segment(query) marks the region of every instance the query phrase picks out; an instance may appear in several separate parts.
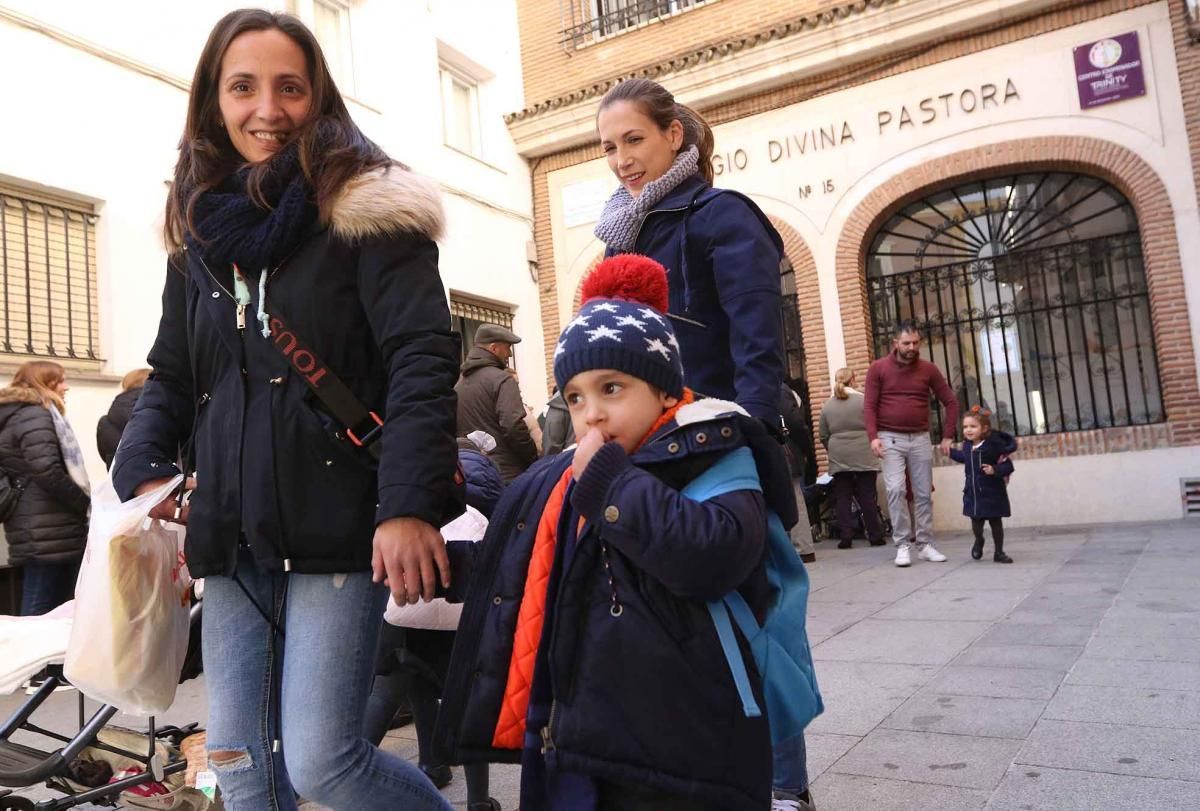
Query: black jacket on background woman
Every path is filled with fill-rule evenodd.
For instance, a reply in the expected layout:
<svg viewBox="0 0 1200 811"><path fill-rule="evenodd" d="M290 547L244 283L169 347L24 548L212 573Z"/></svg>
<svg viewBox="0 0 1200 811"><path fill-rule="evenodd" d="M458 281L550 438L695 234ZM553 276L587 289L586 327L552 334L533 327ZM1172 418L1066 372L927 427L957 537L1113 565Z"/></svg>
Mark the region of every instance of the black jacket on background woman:
<svg viewBox="0 0 1200 811"><path fill-rule="evenodd" d="M191 440L197 486L192 498L186 545L190 573L198 577L233 573L239 537L244 536L257 563L267 570L324 573L369 570L376 523L395 517L418 517L436 527L463 511L461 482L456 482L455 397L459 352L438 270L436 239L442 227L441 205L432 183L398 167L364 173L348 182L333 202L330 222L314 225L287 259L270 271L265 311L280 318L353 392L364 405L386 419L378 465L315 400L302 375L259 330L258 269L246 269L253 298L244 330L239 331L231 268L206 262L199 249L186 250L168 264L159 332L147 364L153 368L113 465L112 477L119 496L128 500L142 482L176 474L179 449Z"/></svg>
<svg viewBox="0 0 1200 811"><path fill-rule="evenodd" d="M65 465L52 417L36 392L26 387L0 388L0 466L7 474L11 483L24 488L13 514L4 525L10 563L18 565L30 562L47 563L68 563L80 559L85 546L88 530L87 512L91 498L72 479Z"/></svg>
<svg viewBox="0 0 1200 811"><path fill-rule="evenodd" d="M142 387L138 386L122 392L115 397L107 414L100 417L97 426L97 448L107 467L111 468L123 432L131 417L135 406L142 392Z"/></svg>

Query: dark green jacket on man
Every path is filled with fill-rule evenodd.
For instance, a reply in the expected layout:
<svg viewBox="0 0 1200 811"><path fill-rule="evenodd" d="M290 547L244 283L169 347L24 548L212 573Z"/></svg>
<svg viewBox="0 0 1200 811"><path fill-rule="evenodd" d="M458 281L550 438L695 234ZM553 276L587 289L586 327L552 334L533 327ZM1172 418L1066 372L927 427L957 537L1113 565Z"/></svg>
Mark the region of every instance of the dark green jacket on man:
<svg viewBox="0 0 1200 811"><path fill-rule="evenodd" d="M506 483L513 480L537 459L537 449L525 421L526 413L517 382L502 361L481 345L471 349L461 368L461 376L455 388L458 397L457 416L457 434L462 437L476 430L484 431L496 439L497 446L490 456Z"/></svg>

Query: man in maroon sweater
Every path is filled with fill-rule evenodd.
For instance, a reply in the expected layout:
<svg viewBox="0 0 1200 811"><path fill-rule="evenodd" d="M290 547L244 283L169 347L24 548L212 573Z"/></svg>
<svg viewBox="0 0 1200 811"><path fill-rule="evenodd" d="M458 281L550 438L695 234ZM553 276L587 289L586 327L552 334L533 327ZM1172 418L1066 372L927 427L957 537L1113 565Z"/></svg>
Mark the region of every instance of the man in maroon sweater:
<svg viewBox="0 0 1200 811"><path fill-rule="evenodd" d="M911 522L915 518L918 559L942 563L947 558L932 545L932 482L933 450L930 438L930 392L937 396L945 411L941 452L947 454L957 431L958 403L940 370L932 363L919 358L921 336L914 322L903 322L897 326L891 354L872 363L866 376L864 418L872 451L883 460L883 476L893 528L893 540L897 550L895 565L902 567L911 565L909 538L913 536ZM909 513L906 496L906 471L913 490L913 518Z"/></svg>

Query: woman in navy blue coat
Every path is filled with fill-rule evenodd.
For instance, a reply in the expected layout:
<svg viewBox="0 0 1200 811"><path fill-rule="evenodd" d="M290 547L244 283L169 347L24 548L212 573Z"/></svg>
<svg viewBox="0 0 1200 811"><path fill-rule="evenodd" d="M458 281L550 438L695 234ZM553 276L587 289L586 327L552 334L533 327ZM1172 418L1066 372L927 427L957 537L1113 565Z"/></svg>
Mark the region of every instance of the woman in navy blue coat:
<svg viewBox="0 0 1200 811"><path fill-rule="evenodd" d="M601 102L597 122L601 146L620 186L607 202L594 233L606 245L606 256L635 252L655 259L668 271L668 315L678 342L687 386L699 396L732 401L763 422L778 439L783 437L779 400L785 366L782 352L780 267L783 256L783 240L757 205L743 194L713 187L713 132L703 118L660 85L647 79L630 79L613 86ZM798 798L806 804L809 798L805 789Z"/></svg>
<svg viewBox="0 0 1200 811"><path fill-rule="evenodd" d="M966 441L960 446L951 448L951 458L965 465L964 503L963 513L971 519L975 540L971 555L976 560L981 559L984 544L983 529L986 520L991 526L994 546L994 562L1013 563L1012 559L1002 550L1004 541L1002 519L1011 515L1010 504L1007 491L1007 478L1014 472L1014 465L1008 457L1019 447L1014 437L1004 432L991 429L989 412L975 407L963 417L963 433Z"/></svg>
<svg viewBox="0 0 1200 811"><path fill-rule="evenodd" d="M781 237L755 203L740 193L713 187L713 132L695 111L675 101L671 93L653 81L636 78L618 83L601 102L598 123L601 145L621 186L607 203L594 233L606 244L606 255L637 253L649 256L668 268L669 316L680 345L686 383L697 395L734 401L777 431L780 425L778 397L784 378L781 332L780 264L784 253Z"/></svg>

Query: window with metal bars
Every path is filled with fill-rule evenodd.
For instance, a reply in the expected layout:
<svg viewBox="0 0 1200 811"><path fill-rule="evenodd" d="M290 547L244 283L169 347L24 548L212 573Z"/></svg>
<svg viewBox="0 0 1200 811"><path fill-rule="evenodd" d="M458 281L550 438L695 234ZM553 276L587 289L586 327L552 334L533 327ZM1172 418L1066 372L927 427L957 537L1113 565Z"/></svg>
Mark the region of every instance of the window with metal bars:
<svg viewBox="0 0 1200 811"><path fill-rule="evenodd" d="M96 296L96 214L84 204L71 204L22 190L0 185L0 353L66 359L99 360L98 311Z"/></svg>
<svg viewBox="0 0 1200 811"><path fill-rule="evenodd" d="M785 382L801 396L807 416L811 420L811 409L810 388L807 376L807 367L795 270L791 261L785 256L780 265L781 309L781 329L785 366Z"/></svg>
<svg viewBox="0 0 1200 811"><path fill-rule="evenodd" d="M1154 423L1165 420L1139 229L1135 212L1128 200L1110 184L1088 175L1049 172L1002 176L943 189L903 207L876 231L869 251L866 271L876 357L889 353L896 322L915 320L923 335L922 356L936 364L946 376L963 409L976 404L993 411L993 425L1018 436ZM934 407L933 436L940 435L939 410Z"/></svg>
<svg viewBox="0 0 1200 811"><path fill-rule="evenodd" d="M576 48L590 40L611 35L675 13L702 5L707 0L560 0L560 16L563 24L562 42Z"/></svg>
<svg viewBox="0 0 1200 811"><path fill-rule="evenodd" d="M462 336L462 360L465 361L466 355L474 344L475 333L480 326L485 323L495 324L511 330L513 325L513 314L511 310L500 305L469 299L452 294L450 300L450 308L452 320L452 328Z"/></svg>

